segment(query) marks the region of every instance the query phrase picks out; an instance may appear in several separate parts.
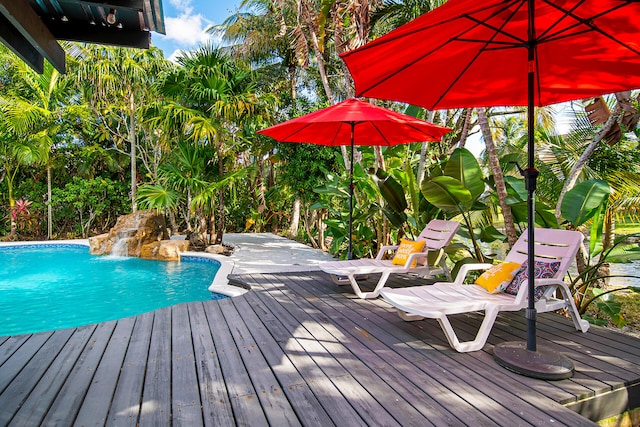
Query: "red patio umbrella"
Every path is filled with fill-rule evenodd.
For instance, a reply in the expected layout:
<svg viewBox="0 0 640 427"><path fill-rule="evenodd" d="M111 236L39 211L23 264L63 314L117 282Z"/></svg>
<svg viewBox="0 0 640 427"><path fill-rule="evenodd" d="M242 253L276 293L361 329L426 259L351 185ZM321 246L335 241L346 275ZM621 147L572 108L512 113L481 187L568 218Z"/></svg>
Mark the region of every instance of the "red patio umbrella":
<svg viewBox="0 0 640 427"><path fill-rule="evenodd" d="M558 368L557 379L573 375L573 365L555 355L538 352L536 348L536 315L533 296L534 202L537 174L534 162L534 106L542 106L640 87L640 32L637 22L640 11L640 2L631 0L451 0L444 5L354 51L342 55L355 81L357 95L406 102L432 109L501 106L528 106L528 166L524 173L528 191L529 273L529 302L527 312L527 349L509 342L494 349L499 363L524 375L552 378L551 372Z"/></svg>
<svg viewBox="0 0 640 427"><path fill-rule="evenodd" d="M331 146L351 145L349 198L349 228L348 259L352 259L352 225L353 203L353 154L355 145L364 146L388 146L414 142L420 142L439 141L444 134L448 133L451 129L383 108L357 99L351 98L334 105L259 131L258 133L266 135L282 142L308 143Z"/></svg>

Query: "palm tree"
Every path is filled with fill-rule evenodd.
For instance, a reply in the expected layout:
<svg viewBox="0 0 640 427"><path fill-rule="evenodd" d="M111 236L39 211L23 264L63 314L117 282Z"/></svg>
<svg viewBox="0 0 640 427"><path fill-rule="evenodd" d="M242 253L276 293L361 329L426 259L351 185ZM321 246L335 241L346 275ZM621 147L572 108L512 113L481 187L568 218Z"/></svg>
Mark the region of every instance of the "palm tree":
<svg viewBox="0 0 640 427"><path fill-rule="evenodd" d="M281 92L280 88L284 82L281 76L286 73L287 79L288 91L293 102L297 99L297 74L304 64L299 62L288 36L288 32L283 20L278 20L279 15L271 12L271 0L243 0L240 4L240 10L226 19L222 24L209 27L206 32L219 35L225 43L227 49L233 57L246 61L254 65L258 73L268 78L273 92Z"/></svg>
<svg viewBox="0 0 640 427"><path fill-rule="evenodd" d="M146 138L154 138L153 133L141 126L144 107L153 103L158 97L152 92L153 84L162 70L168 69L172 65L163 58L162 51L156 48L144 49L135 49L93 45L84 45L79 54L80 61L77 70L78 81L85 99L114 143L116 148L125 142L129 142L130 170L130 194L132 211L136 211L137 163L138 138L146 133Z"/></svg>
<svg viewBox="0 0 640 427"><path fill-rule="evenodd" d="M13 92L2 98L4 114L9 122L5 124L10 133L21 140L22 161L28 163L37 161L45 164L47 171L47 238L52 239L52 207L51 203L52 183L52 149L56 141L65 138L69 123L69 118L76 114L77 107L69 103L73 90L70 79L59 74L49 62L45 63L43 73L39 74L16 57L14 57L15 76Z"/></svg>
<svg viewBox="0 0 640 427"><path fill-rule="evenodd" d="M3 179L6 183L8 192L9 208L11 212L15 209L16 203L13 190L16 177L21 166L42 163L46 154L42 147L34 143L35 141L27 136L20 132L21 128L20 119L15 117L13 106L0 97L0 171L2 171L0 183ZM10 220L10 233L9 238L13 240L17 234L17 224L14 216L9 214Z"/></svg>
<svg viewBox="0 0 640 427"><path fill-rule="evenodd" d="M600 143L601 142L611 136L611 132L614 127L618 126L617 122L620 120L624 121L627 115L626 122L627 127L635 128L635 124L637 124L637 113L630 101L631 95L630 91L615 93L616 103L611 113L602 101L600 112L601 118L596 121L592 120L592 125L603 125L585 148L570 172L566 177L562 190L558 199L556 210L556 217L560 217L560 207L565 194L574 186L590 158ZM615 142L619 141L618 137Z"/></svg>
<svg viewBox="0 0 640 427"><path fill-rule="evenodd" d="M381 5L371 14L371 26L375 34L384 34L415 19L421 15L430 11L446 3L446 0L383 0Z"/></svg>
<svg viewBox="0 0 640 427"><path fill-rule="evenodd" d="M214 147L216 153L218 180L225 179L225 160L228 155L234 153L233 148L243 124L266 100L258 97L252 73L246 65L229 57L222 49L206 45L192 52L184 54L178 58L179 67L167 73L159 84L159 89L169 102L164 106L163 119L166 128L179 128L184 136L195 143ZM218 188L218 207L216 243L221 243L225 224L224 188Z"/></svg>
<svg viewBox="0 0 640 427"><path fill-rule="evenodd" d="M511 209L506 200L508 195L502 171L494 142L493 136L489 127L489 123L486 110L479 107L477 110L478 118L478 123L482 132L487 154L488 161L494 180L495 189L503 216L505 232L510 246L516 244L517 238L514 221L511 213Z"/></svg>

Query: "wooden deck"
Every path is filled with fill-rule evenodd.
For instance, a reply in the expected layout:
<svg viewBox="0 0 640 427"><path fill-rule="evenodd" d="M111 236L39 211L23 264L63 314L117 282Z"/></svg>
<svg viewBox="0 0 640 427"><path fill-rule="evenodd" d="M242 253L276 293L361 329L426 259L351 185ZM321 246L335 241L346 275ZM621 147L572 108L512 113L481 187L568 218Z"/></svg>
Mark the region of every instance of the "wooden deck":
<svg viewBox="0 0 640 427"><path fill-rule="evenodd" d="M539 314L538 346L564 352L577 366L576 376L569 380L549 382L518 376L496 365L491 355L492 345L506 340L525 340L525 323L522 313L501 314L483 351L461 354L450 349L436 321L403 322L384 301L356 299L347 288L334 285L322 272L235 276L254 289L244 296L217 301L183 304L119 321L46 333L0 338L0 425L21 426L50 425L212 426L363 425L437 426L450 425L496 426L501 425L585 426L594 424L565 406L595 417L625 409L625 397L633 395L640 378L640 340L597 327L585 334L575 331L570 321L557 314ZM454 326L463 331L472 331L480 324L478 314L457 317ZM390 286L414 285L417 280L396 276Z"/></svg>

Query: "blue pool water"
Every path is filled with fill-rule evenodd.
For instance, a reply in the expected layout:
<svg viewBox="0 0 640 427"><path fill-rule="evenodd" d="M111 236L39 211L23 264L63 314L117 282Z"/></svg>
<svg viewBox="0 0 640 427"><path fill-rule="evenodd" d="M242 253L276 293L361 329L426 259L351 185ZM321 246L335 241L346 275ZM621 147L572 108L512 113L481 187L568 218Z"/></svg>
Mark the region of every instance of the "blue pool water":
<svg viewBox="0 0 640 427"><path fill-rule="evenodd" d="M0 336L12 335L72 327L127 317L183 302L202 301L217 297L207 290L220 266L217 261L192 257L176 262L151 261L134 258L95 256L89 254L86 246L70 245L29 246L0 247Z"/></svg>

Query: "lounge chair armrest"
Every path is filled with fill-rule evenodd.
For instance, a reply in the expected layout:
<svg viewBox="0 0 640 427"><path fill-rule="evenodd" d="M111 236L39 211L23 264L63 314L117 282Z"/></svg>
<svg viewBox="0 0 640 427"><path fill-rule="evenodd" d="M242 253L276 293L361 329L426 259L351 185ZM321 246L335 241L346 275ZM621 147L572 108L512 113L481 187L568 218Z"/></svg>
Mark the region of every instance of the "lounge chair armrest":
<svg viewBox="0 0 640 427"><path fill-rule="evenodd" d="M443 282L449 284L460 285L464 284L464 282L467 276L471 271L487 270L495 265L487 263L470 263L468 264L464 264L460 269L454 281L452 282Z"/></svg>
<svg viewBox="0 0 640 427"><path fill-rule="evenodd" d="M385 245L380 248L376 257L377 260L381 260L386 253L390 251L394 251L394 252L398 249L399 245Z"/></svg>
<svg viewBox="0 0 640 427"><path fill-rule="evenodd" d="M566 284L563 280L555 278L548 278L544 279L535 279L534 283L535 287L548 286L559 286L566 285Z"/></svg>
<svg viewBox="0 0 640 427"><path fill-rule="evenodd" d="M416 252L409 254L409 255L404 265L404 269L408 271L408 270L412 268L411 266L415 260L416 264L419 261L427 258L428 251L425 250L424 252ZM421 266L418 263L417 266Z"/></svg>

